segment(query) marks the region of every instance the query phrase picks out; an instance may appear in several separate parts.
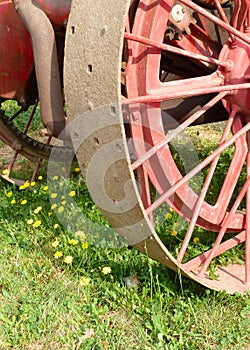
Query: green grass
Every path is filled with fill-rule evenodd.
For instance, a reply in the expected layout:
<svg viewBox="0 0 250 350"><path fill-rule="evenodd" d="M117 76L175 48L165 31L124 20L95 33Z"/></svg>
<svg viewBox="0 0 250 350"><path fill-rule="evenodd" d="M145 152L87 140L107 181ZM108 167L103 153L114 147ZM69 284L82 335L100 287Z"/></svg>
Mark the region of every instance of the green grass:
<svg viewBox="0 0 250 350"><path fill-rule="evenodd" d="M74 172L70 181L53 178L47 191L46 171L44 167L41 172L44 178L32 186L21 190L0 179L0 249L1 259L0 282L0 350L16 349L69 350L75 349L154 350L246 350L250 349L250 294L233 296L208 290L186 278L178 275L136 251L125 246L111 229L90 197L84 182L78 172ZM163 213L157 213L156 224L160 227L158 232L174 255L181 241L182 232L176 227L176 222L186 230L173 211L168 211L168 218L163 207ZM203 128L190 131L201 159L211 153L216 142L204 138ZM188 254L195 255L206 249L207 237L198 227L193 235L199 238L199 243L190 242ZM32 173L26 162L21 161L12 176L27 179ZM226 164L230 149L223 155L218 167L221 181L227 170ZM140 282L139 288L128 288L124 282L124 277L135 276ZM215 180L207 199L212 203L214 195L221 187L221 183ZM10 102L4 107L11 116L17 107ZM18 125L21 129L27 120L27 116L18 119ZM38 129L39 117L36 117L33 131ZM2 158L1 167L7 166L6 159ZM235 257L229 254L226 258L226 262ZM51 198L51 193L57 193L56 199ZM178 229L178 235L168 234ZM214 135L217 142L218 136L214 130ZM65 209L61 212L57 212L60 207ZM54 211L50 207L56 203Z"/></svg>
<svg viewBox="0 0 250 350"><path fill-rule="evenodd" d="M16 101L8 100L4 102L3 102L1 106L1 110L2 108L5 112L5 116L11 117L18 111L20 107L18 105ZM21 131L24 129L29 117L32 110L33 106L30 106L27 111L23 111L17 118L15 118L13 122L15 126L17 126ZM41 121L40 114L40 106L38 103L38 106L36 110L29 129L29 132L33 132L39 130L39 128L43 128Z"/></svg>
<svg viewBox="0 0 250 350"><path fill-rule="evenodd" d="M52 202L44 180L38 181L34 186L19 190L3 181L0 182L1 197L0 202L0 246L1 260L0 283L0 349L54 349L132 349L169 349L173 350L222 349L246 350L250 348L250 302L249 295L229 295L208 290L182 276L181 282L176 274L134 250L126 247L109 247L99 244L97 228L103 227L108 230L108 226L89 196L88 192L80 176L75 173L70 185L60 202L66 201L64 215L73 215L71 205L73 199L82 209L82 225L84 233L75 236L76 225L65 227L51 209ZM140 283L139 288L128 288L124 283L123 277L136 276ZM60 184L63 180L59 178L51 181L56 184L51 192L59 194ZM70 256L74 259L68 264L64 262L65 256ZM111 273L103 274L103 267L110 267ZM62 257L55 258L55 251L62 252ZM76 191L76 196L69 196L70 191ZM33 213L39 206L43 207L37 213ZM20 204L26 198L27 204ZM33 223L26 223L32 219Z"/></svg>

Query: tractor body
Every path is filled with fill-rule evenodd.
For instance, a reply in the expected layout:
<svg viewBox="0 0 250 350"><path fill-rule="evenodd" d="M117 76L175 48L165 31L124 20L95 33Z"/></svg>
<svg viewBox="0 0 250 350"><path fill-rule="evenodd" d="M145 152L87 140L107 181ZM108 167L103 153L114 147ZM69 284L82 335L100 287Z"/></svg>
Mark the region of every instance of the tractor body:
<svg viewBox="0 0 250 350"><path fill-rule="evenodd" d="M0 50L1 54L0 63L0 95L2 99L15 99L21 104L31 104L37 96L36 77L34 67L34 58L32 46L32 38L26 27L13 5L12 1L0 0ZM37 5L45 12L54 28L56 36L65 37L65 30L70 10L71 1L47 0L38 0ZM39 28L39 21L36 26ZM34 16L31 11L30 16Z"/></svg>

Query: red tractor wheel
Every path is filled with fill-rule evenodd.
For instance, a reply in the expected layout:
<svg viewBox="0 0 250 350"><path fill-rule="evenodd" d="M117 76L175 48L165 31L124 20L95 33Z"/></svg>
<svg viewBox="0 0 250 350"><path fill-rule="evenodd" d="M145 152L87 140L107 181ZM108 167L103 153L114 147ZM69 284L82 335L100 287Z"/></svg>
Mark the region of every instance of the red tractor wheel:
<svg viewBox="0 0 250 350"><path fill-rule="evenodd" d="M236 1L223 5L224 1L197 1L199 5L190 0L128 1L109 1L105 4L95 4L90 0L82 5L80 1L74 0L68 26L65 68L65 86L69 117L72 122L71 133L77 156L91 194L111 224L127 242L154 259L210 288L232 292L244 292L250 288L250 193L249 186L250 162L249 151L250 137L248 119L250 115L248 75L250 71L250 4L246 1ZM198 164L185 171L173 152L172 141L182 139L181 132L196 124L222 121L224 128L218 146ZM170 208L189 222L185 234L178 233L178 240L171 236L168 225L163 223L157 228L157 216ZM229 149L231 154L220 190L210 198L211 188L216 179L221 158ZM204 178L200 189L196 188L195 178L201 171ZM194 238L203 242L202 249L192 248ZM243 178L246 171L245 180L239 186L239 177ZM196 227L202 228L197 239ZM115 18L110 13L110 7L114 8ZM233 259L230 255L236 254L235 249L238 255ZM122 76L122 100L120 89ZM216 279L213 273L216 265ZM177 243L174 250L172 241ZM132 149L133 157L128 156Z"/></svg>

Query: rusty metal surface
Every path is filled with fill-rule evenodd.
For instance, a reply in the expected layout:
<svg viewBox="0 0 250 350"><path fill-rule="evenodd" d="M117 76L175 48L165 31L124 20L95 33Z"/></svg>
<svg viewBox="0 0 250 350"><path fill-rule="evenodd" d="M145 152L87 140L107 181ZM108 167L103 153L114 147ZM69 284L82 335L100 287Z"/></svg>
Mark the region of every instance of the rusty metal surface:
<svg viewBox="0 0 250 350"><path fill-rule="evenodd" d="M130 1L118 0L95 2L91 1L73 0L68 26L66 40L65 65L65 91L70 130L72 139L80 166L85 177L91 195L107 219L120 235L130 244L172 269L176 269L176 263L156 235L152 226L144 211L137 187L135 179L131 170L120 107L120 82L121 60L124 26L124 22ZM146 241L151 242L145 245Z"/></svg>

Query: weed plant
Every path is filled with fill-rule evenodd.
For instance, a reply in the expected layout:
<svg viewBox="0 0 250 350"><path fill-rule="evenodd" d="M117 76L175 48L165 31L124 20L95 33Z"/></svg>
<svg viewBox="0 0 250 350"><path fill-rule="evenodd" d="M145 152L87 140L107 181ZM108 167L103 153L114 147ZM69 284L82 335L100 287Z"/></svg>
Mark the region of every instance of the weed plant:
<svg viewBox="0 0 250 350"><path fill-rule="evenodd" d="M0 244L1 260L0 283L0 349L52 349L122 349L196 350L201 349L248 349L250 342L249 330L250 310L249 295L236 295L232 296L208 290L176 274L136 251L121 244L112 247L98 244L101 233L95 229L99 227L109 230L108 225L91 199L77 167L69 181L70 187L59 199L59 188L64 179L56 176L48 184L43 173L35 183L27 183L19 189L3 181L0 182L1 197L0 202ZM82 230L73 230L74 225L62 225L58 211L62 212L69 222L75 221L78 216L74 216L71 207L73 199L81 209L89 225L82 224ZM128 288L124 281L124 277L135 277L141 284L136 288ZM169 211L167 230L171 230L175 213ZM172 238L176 244L177 236L173 233Z"/></svg>
<svg viewBox="0 0 250 350"><path fill-rule="evenodd" d="M76 165L69 180L55 174L48 182L44 169L36 182L26 183L19 188L0 180L0 249L1 259L0 282L0 350L16 349L25 350L74 350L106 349L115 350L235 350L250 350L250 305L249 294L243 295L236 294L232 296L208 290L186 278L178 275L124 244L111 229L92 200ZM184 222L169 208L163 207L156 213L155 220L159 235L175 256L185 230ZM210 232L205 233L197 227L187 253L188 257L195 256L208 248L214 240ZM25 162L13 176L29 178L29 170ZM203 141L198 157L204 158L214 146L210 142L206 148ZM213 194L220 189L221 184L215 180L207 199L213 201ZM129 288L125 282L128 277L139 281L136 288ZM226 260L218 261L223 264L240 256L232 251ZM11 103L4 107L11 116L16 107ZM219 171L225 175L227 168L223 159ZM21 126L19 118L17 122L21 130L25 123L24 118ZM38 129L38 125L34 124L34 131Z"/></svg>
<svg viewBox="0 0 250 350"><path fill-rule="evenodd" d="M24 130L26 124L33 107L31 107L33 106L29 107L27 111L23 111L18 117L13 120L14 125L21 131ZM1 105L1 109L4 110L6 116L11 117L18 111L20 107L18 105L16 101L13 101L9 100L4 102ZM41 128L43 128L40 116L40 104L38 104L36 111L29 129L30 134L31 133L35 132Z"/></svg>

